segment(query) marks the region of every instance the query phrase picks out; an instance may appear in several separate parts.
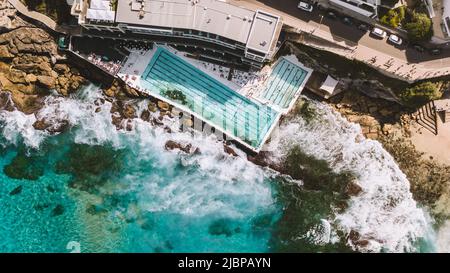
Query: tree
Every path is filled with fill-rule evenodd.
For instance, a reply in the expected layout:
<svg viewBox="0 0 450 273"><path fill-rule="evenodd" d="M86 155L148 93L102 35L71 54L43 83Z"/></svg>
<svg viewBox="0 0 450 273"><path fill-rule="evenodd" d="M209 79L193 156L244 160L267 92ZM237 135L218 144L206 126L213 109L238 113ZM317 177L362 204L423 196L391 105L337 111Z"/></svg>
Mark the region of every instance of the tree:
<svg viewBox="0 0 450 273"><path fill-rule="evenodd" d="M412 41L422 41L429 40L432 36L433 35L432 30L432 23L430 18L424 13L412 12L411 17L411 21L406 24L405 25L405 29L407 30L409 39Z"/></svg>
<svg viewBox="0 0 450 273"><path fill-rule="evenodd" d="M396 28L400 26L405 18L405 13L406 7L404 6L397 7L399 8L389 10L385 15L381 17L380 22L391 27Z"/></svg>
<svg viewBox="0 0 450 273"><path fill-rule="evenodd" d="M403 102L408 106L414 108L419 107L423 105L432 100L438 99L443 95L437 83L429 82L422 82L406 89L400 96Z"/></svg>

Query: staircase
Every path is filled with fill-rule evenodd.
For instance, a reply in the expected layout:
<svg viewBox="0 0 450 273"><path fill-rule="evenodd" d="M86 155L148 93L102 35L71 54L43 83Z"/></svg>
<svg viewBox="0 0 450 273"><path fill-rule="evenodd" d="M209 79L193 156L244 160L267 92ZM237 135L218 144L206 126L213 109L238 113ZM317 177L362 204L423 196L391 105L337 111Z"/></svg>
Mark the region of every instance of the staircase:
<svg viewBox="0 0 450 273"><path fill-rule="evenodd" d="M450 122L450 110L446 110L444 113L444 123L449 122Z"/></svg>
<svg viewBox="0 0 450 273"><path fill-rule="evenodd" d="M423 126L423 127L431 132L436 135L438 134L437 118L437 114L435 108L434 102L432 101L418 109L417 114L417 121L419 125ZM446 117L444 118L450 120L450 112L446 112Z"/></svg>

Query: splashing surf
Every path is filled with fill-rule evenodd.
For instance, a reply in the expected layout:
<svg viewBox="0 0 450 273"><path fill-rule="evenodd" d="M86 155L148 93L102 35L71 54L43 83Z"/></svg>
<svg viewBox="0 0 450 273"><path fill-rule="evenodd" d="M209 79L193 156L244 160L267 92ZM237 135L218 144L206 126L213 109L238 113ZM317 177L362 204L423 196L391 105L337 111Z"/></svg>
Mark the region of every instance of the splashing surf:
<svg viewBox="0 0 450 273"><path fill-rule="evenodd" d="M243 152L235 148L240 156L234 157L224 153L222 144L216 141L214 136L206 137L198 132L177 132L179 121L172 119L164 119L165 125L173 129L171 133L138 119L132 121L133 131L116 130L111 118L111 103L107 101L98 107L94 102L103 97L98 87L90 84L75 96L67 98L53 96L46 99L44 108L35 115L27 116L17 111L11 112L0 111L0 129L6 145L25 146L39 149L46 145L46 141L55 137L34 129L32 125L36 120L43 117L53 122L67 120L72 126L68 135L71 140L63 142L90 146L110 146L115 150L126 150L122 170L118 177L109 177L99 190L98 196L78 192L72 199L82 199L77 206L77 217L84 219L85 238L80 235L87 251L191 251L195 252L214 251L271 251L270 242L273 230L282 216L283 206L276 194L280 189L272 172L261 168L247 161ZM317 225L308 230L301 231L297 236L307 238L313 244L321 245L332 244L337 241L337 230L343 231L347 236L353 229L370 242L364 246L355 245L348 239L347 244L357 251L417 251L415 242L426 234L428 228L425 212L418 208L409 191L409 183L390 155L375 141L362 139L359 126L348 122L323 104L314 103L320 117L309 123L298 117L284 122L266 148L274 154L274 160L281 160L292 145L299 145L306 153L327 161L336 172L349 170L357 175L358 183L363 189L363 194L352 198L349 208L343 213L337 214L330 219L318 219ZM183 143L189 143L201 149L201 153L194 156L165 150L164 145L168 139ZM103 213L112 227L107 232L94 224ZM138 114L147 106L145 102L139 102ZM59 157L53 152L48 152L48 156ZM110 245L101 241L116 241ZM60 157L68 156L61 151Z"/></svg>

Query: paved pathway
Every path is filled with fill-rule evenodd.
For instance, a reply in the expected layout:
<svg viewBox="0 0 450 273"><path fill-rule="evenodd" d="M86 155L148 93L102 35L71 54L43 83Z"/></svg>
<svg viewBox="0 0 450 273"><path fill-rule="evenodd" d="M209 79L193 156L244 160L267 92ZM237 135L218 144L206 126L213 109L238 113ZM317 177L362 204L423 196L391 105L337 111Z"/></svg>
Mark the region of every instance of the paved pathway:
<svg viewBox="0 0 450 273"><path fill-rule="evenodd" d="M295 0L230 0L233 4L255 10L260 9L276 14L282 17L285 24L296 29L300 32L309 33L310 35L347 48L347 51L334 46L327 46L326 43L315 43L313 38L302 41L306 44L344 56L350 59L355 59L366 63L387 75L411 82L417 80L436 77L446 75L450 75L450 54L434 57L424 53L420 54L413 49L404 47L397 48L387 43L386 39L382 40L378 40L370 37L368 33L361 32L354 26L347 26L338 21L322 18L318 12L309 13L299 10L296 6L299 2Z"/></svg>
<svg viewBox="0 0 450 273"><path fill-rule="evenodd" d="M8 0L10 4L12 4L17 10L19 12L25 16L42 23L52 30L56 31L57 26L56 22L47 16L41 13L33 11L28 10L28 9L23 3L18 0Z"/></svg>

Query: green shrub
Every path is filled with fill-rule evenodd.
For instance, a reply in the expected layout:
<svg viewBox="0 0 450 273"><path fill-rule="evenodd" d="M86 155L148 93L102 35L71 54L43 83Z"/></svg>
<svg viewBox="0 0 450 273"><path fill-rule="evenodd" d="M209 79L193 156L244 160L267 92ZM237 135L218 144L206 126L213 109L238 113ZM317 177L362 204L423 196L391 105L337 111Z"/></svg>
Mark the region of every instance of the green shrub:
<svg viewBox="0 0 450 273"><path fill-rule="evenodd" d="M186 105L187 104L187 100L185 95L182 91L174 89L169 89L162 92L162 95L166 96L175 101L177 101L181 103L182 105Z"/></svg>
<svg viewBox="0 0 450 273"><path fill-rule="evenodd" d="M405 18L406 11L406 7L404 6L397 7L399 8L389 10L385 15L380 18L380 22L385 25L395 28L399 27L403 22Z"/></svg>
<svg viewBox="0 0 450 273"><path fill-rule="evenodd" d="M429 101L438 99L443 95L439 88L437 83L429 82L423 82L408 88L403 92L400 96L402 100L407 106L415 108L419 107L425 104Z"/></svg>
<svg viewBox="0 0 450 273"><path fill-rule="evenodd" d="M432 36L433 35L432 28L432 22L426 13L412 12L411 17L408 23L405 24L405 29L407 30L408 34L408 38L412 41L422 41L429 40Z"/></svg>

